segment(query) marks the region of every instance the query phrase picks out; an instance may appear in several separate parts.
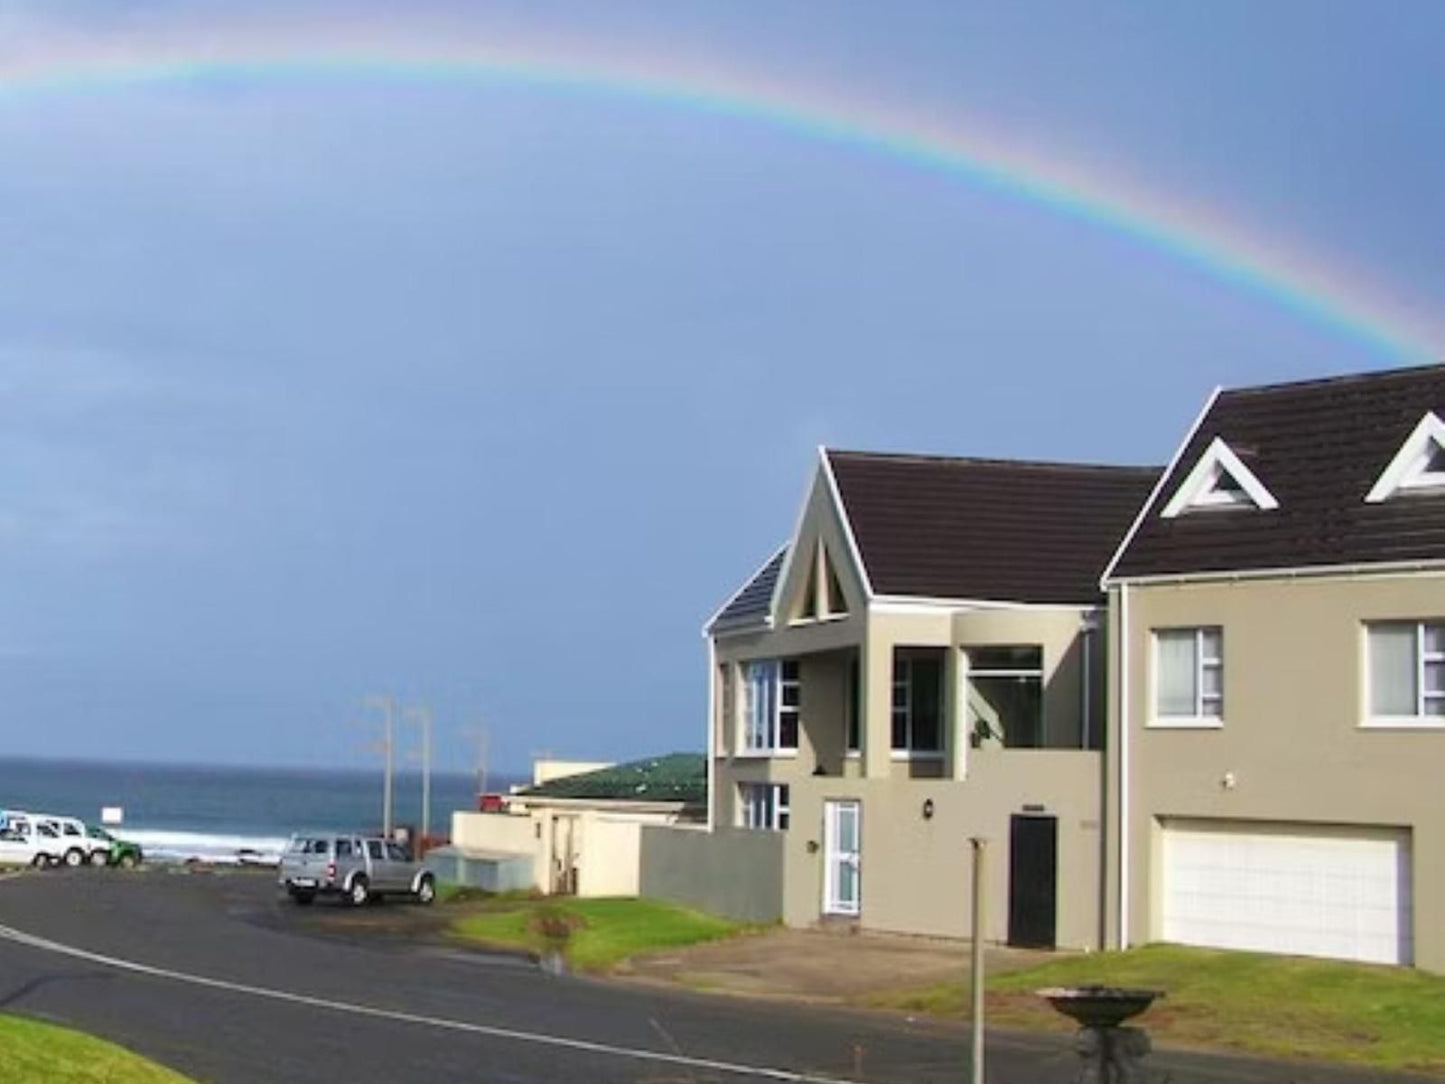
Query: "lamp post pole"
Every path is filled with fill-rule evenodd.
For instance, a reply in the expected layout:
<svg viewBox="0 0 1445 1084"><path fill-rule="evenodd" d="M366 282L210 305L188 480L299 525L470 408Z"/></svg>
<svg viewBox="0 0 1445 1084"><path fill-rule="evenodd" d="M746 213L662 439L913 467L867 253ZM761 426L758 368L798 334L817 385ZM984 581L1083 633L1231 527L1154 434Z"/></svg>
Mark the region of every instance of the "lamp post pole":
<svg viewBox="0 0 1445 1084"><path fill-rule="evenodd" d="M986 911L985 863L987 840L981 837L972 837L970 841L972 856L971 996L971 1065L970 1084L984 1084L984 931Z"/></svg>
<svg viewBox="0 0 1445 1084"><path fill-rule="evenodd" d="M389 840L392 835L393 804L394 748L394 729L395 701L392 696L383 694L373 694L366 698L366 704L380 708L384 718L384 734L382 744L384 760L383 807L383 835Z"/></svg>

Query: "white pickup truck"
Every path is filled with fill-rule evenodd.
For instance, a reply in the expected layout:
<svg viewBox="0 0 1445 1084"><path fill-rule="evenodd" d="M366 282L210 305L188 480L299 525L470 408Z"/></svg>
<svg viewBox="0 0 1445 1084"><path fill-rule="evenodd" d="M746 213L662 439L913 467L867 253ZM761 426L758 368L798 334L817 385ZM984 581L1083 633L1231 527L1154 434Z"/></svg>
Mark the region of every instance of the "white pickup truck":
<svg viewBox="0 0 1445 1084"><path fill-rule="evenodd" d="M58 865L63 859L65 845L55 828L24 813L2 812L0 816L0 863L42 866Z"/></svg>
<svg viewBox="0 0 1445 1084"><path fill-rule="evenodd" d="M111 840L91 834L86 824L77 818L36 814L32 818L42 825L47 825L53 829L63 844L62 861L68 866L77 867L86 863L101 865L107 864L111 850Z"/></svg>

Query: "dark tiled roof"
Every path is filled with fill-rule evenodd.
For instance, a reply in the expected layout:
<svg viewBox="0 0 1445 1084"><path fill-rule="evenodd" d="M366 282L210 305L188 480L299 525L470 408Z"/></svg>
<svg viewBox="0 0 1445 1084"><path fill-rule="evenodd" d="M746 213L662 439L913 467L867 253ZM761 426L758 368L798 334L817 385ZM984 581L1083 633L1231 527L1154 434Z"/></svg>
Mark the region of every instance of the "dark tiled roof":
<svg viewBox="0 0 1445 1084"><path fill-rule="evenodd" d="M1409 494L1378 504L1365 504L1364 497L1428 410L1445 417L1445 365L1221 392L1187 445L1113 572L1116 577L1318 566L1445 558L1445 495ZM1221 437L1280 503L1270 511L1244 507L1186 513L1165 521L1160 512L1215 436Z"/></svg>
<svg viewBox="0 0 1445 1084"><path fill-rule="evenodd" d="M778 576L789 548L785 545L731 598L713 621L710 628L717 629L755 624L760 622L769 614L772 597Z"/></svg>
<svg viewBox="0 0 1445 1084"><path fill-rule="evenodd" d="M1159 474L1160 469L934 457L831 451L827 453L842 500L875 592L891 595L1045 603L1093 603L1099 599L1099 577Z"/></svg>
<svg viewBox="0 0 1445 1084"><path fill-rule="evenodd" d="M702 754L677 753L641 760L556 779L520 790L517 796L585 800L615 800L677 802L698 805L706 802L707 770L705 758Z"/></svg>

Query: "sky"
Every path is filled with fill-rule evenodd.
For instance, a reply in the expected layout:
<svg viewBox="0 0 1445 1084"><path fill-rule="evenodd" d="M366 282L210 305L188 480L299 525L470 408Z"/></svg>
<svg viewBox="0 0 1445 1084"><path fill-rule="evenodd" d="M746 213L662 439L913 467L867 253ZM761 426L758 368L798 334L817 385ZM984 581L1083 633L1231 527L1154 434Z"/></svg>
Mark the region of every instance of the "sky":
<svg viewBox="0 0 1445 1084"><path fill-rule="evenodd" d="M11 754L307 766L375 764L375 691L434 708L441 766L471 767L470 731L487 730L493 770L523 770L535 754L618 759L703 746L706 694L705 619L790 532L819 446L1120 463L1164 463L1211 389L1438 360L1445 352L1445 118L1439 109L1445 5L1278 0L1274 3L677 2L438 3L0 0L0 744Z"/></svg>

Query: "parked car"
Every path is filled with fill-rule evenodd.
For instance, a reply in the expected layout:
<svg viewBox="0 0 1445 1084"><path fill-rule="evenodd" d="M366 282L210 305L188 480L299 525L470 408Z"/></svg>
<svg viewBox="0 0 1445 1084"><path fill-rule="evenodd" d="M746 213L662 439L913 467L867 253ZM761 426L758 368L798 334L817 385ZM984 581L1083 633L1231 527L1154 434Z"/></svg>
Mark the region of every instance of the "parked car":
<svg viewBox="0 0 1445 1084"><path fill-rule="evenodd" d="M61 862L64 851L64 845L55 829L48 824L37 821L27 813L0 812L0 862L41 866L57 865Z"/></svg>
<svg viewBox="0 0 1445 1084"><path fill-rule="evenodd" d="M315 834L293 837L281 859L278 883L298 905L308 905L319 895L340 895L357 907L387 895L409 895L424 904L433 903L436 893L434 875L421 864L412 860L406 850L398 844L379 837Z"/></svg>
<svg viewBox="0 0 1445 1084"><path fill-rule="evenodd" d="M36 814L34 819L53 828L63 844L62 861L68 866L77 867L83 864L104 864L110 859L111 841L93 834L85 823L76 818L43 814Z"/></svg>
<svg viewBox="0 0 1445 1084"><path fill-rule="evenodd" d="M130 869L140 864L143 860L143 851L140 845L128 840L118 838L105 829L95 825L86 825L88 833L95 838L106 841L108 848L106 860L109 865Z"/></svg>

